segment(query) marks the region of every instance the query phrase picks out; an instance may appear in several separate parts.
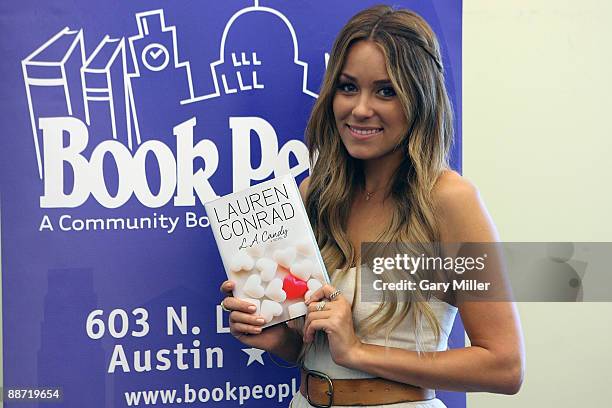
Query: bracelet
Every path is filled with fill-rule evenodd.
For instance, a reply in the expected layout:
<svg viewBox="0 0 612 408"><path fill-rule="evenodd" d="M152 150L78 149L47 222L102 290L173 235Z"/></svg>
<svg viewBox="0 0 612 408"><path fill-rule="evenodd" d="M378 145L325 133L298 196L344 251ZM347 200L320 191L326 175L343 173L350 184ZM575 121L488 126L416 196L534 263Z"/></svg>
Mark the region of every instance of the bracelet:
<svg viewBox="0 0 612 408"><path fill-rule="evenodd" d="M273 354L269 352L267 353L271 361L278 367L286 369L297 368L302 367L296 362L295 364L291 365L285 365L280 363L273 358Z"/></svg>

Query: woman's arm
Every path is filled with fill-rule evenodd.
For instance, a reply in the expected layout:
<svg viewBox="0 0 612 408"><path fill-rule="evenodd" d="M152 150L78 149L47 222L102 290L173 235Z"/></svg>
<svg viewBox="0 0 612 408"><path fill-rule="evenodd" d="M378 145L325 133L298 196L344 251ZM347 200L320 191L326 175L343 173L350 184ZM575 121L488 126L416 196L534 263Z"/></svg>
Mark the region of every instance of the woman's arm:
<svg viewBox="0 0 612 408"><path fill-rule="evenodd" d="M269 351L277 356L290 363L296 363L302 348L303 341L302 339L302 335L298 329L292 327L291 322L287 324L281 324L283 330L283 334L280 338L281 342Z"/></svg>
<svg viewBox="0 0 612 408"><path fill-rule="evenodd" d="M471 343L468 347L433 353L421 353L395 348L365 344L335 333L336 326L327 324L324 320L306 321L313 328L306 328L305 339L309 340L313 329L327 330L333 359L341 365L385 378L426 388L436 388L460 391L483 391L510 394L517 393L523 381L524 359L523 341L516 309L512 302L465 302L459 297L457 301L462 320ZM455 173L446 172L437 183L434 193L442 241L451 243L470 242L494 242L498 240L495 228L475 188ZM332 302L334 308L343 309L342 303ZM344 339L332 345L334 336Z"/></svg>
<svg viewBox="0 0 612 408"><path fill-rule="evenodd" d="M401 349L360 343L351 353L347 353L345 360L335 361L339 364L385 378L422 387L458 391L482 391L509 394L517 393L522 383L524 360L516 313L512 304L474 302L470 305L460 308L466 330L471 340L471 346L434 353L428 352L419 354Z"/></svg>

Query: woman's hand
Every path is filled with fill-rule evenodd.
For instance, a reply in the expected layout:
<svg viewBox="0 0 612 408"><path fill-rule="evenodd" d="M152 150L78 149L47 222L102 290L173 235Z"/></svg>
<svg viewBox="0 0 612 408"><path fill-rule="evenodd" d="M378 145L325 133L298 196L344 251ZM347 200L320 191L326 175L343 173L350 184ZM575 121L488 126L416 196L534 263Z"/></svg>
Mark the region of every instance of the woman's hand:
<svg viewBox="0 0 612 408"><path fill-rule="evenodd" d="M283 339L285 332L286 326L281 324L262 330L265 321L263 317L256 314L256 308L253 304L239 299L232 296L232 291L235 287L235 282L228 280L222 283L220 290L226 295L222 302L225 308L231 310L229 317L230 327L230 333L240 341L245 344L250 346L268 351L272 350L279 346Z"/></svg>
<svg viewBox="0 0 612 408"><path fill-rule="evenodd" d="M341 365L349 365L351 359L362 345L355 333L351 308L351 305L343 295L338 295L331 301L330 297L337 289L327 284L312 294L306 303L308 307L308 312L305 323L303 341L311 343L314 339L315 331L322 330L327 333L331 355L335 363ZM324 306L321 311L321 305Z"/></svg>

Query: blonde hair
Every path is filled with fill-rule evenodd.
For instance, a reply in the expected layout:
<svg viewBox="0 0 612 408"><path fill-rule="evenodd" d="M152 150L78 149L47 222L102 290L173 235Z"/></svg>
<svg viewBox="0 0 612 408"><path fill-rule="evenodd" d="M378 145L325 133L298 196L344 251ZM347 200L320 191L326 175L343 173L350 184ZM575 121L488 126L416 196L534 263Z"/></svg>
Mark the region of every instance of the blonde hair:
<svg viewBox="0 0 612 408"><path fill-rule="evenodd" d="M397 148L406 151L402 161L393 177L389 196L393 201L395 209L386 232L380 236L378 242L407 242L415 244L439 242L439 231L435 219L432 190L438 177L448 166L447 159L453 135L453 117L451 105L446 91L439 45L431 28L420 16L408 10L376 5L358 13L344 26L334 43L319 97L314 106L306 130L306 140L309 148L312 172L307 192L305 205L328 271L344 276L352 265L357 265L356 252L346 233L348 213L355 193L364 187L364 180L358 160L351 157L342 143L335 121L332 105L339 77L350 47L358 41L369 40L379 45L384 55L388 74L406 117L409 130ZM385 298L374 313L358 324L363 333L370 333L385 327L387 337L411 312L417 332L424 317L438 339L441 326L427 301L428 294L418 294L409 301L398 301L396 294L385 293Z"/></svg>

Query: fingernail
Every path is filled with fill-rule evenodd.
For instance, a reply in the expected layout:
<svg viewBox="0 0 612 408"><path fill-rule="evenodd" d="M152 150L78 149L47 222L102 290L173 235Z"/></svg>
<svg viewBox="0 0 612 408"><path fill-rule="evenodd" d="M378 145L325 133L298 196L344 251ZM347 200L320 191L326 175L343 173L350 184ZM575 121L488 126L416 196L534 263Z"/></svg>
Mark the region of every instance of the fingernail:
<svg viewBox="0 0 612 408"><path fill-rule="evenodd" d="M262 329L258 327L253 330L257 333L259 333L263 330Z"/></svg>
<svg viewBox="0 0 612 408"><path fill-rule="evenodd" d="M251 312L255 312L257 310L256 306L252 305L248 307L248 310Z"/></svg>
<svg viewBox="0 0 612 408"><path fill-rule="evenodd" d="M263 318L258 318L257 317L256 322L261 324L265 323L265 319Z"/></svg>

